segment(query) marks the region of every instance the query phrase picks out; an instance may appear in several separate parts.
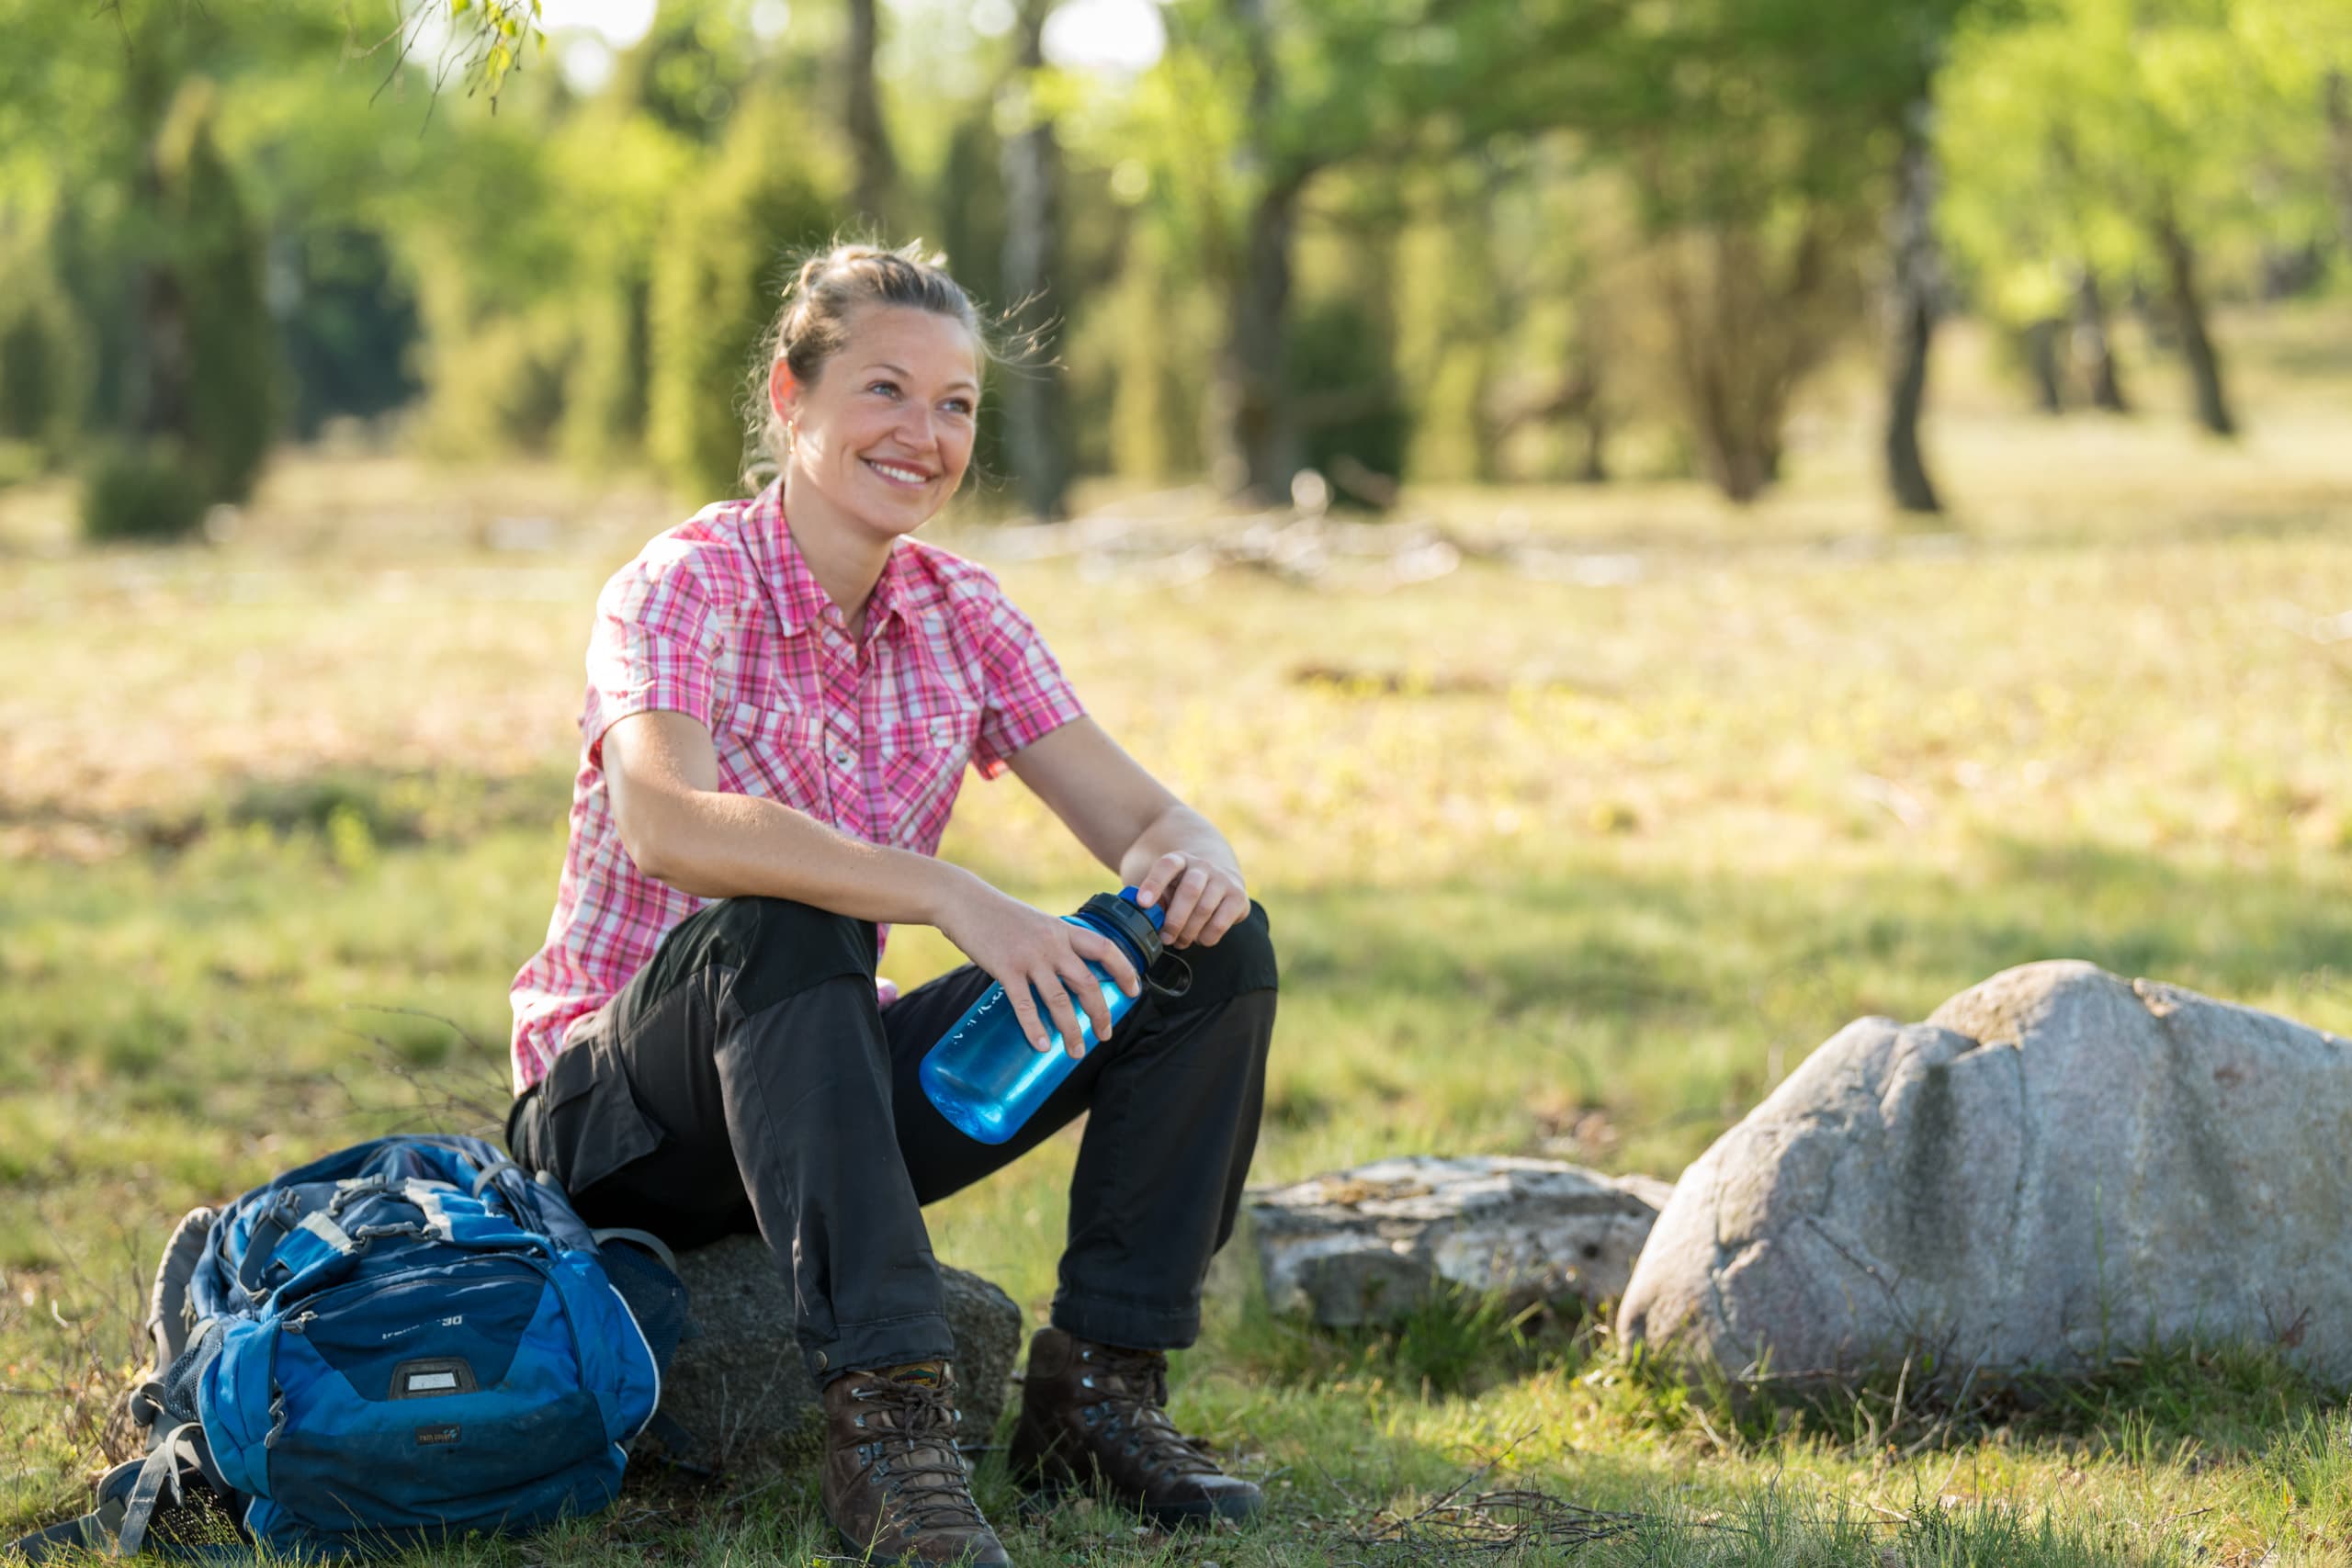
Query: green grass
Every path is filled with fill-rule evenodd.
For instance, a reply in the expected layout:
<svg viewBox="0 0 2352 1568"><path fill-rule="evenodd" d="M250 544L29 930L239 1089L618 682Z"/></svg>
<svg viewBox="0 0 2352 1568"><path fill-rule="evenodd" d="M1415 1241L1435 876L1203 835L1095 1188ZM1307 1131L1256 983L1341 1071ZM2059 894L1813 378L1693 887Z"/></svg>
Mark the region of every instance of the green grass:
<svg viewBox="0 0 2352 1568"><path fill-rule="evenodd" d="M1888 528L1871 508L1853 436L1801 438L1789 490L1755 513L1729 516L1690 488L1428 494L1419 506L1460 540L1506 549L1426 584L1300 587L1238 569L1179 581L1140 565L1006 558L1001 569L1114 734L1231 829L1274 924L1286 979L1256 1179L1271 1182L1397 1152L1534 1151L1670 1177L1851 1017L1912 1017L2008 964L2078 956L2352 1031L2352 646L2307 634L2352 603L2352 452L2342 441L2352 316L2247 321L2250 440L2235 450L2198 443L2166 420L2030 422L1963 383L1931 432L1966 531L1926 537ZM395 1126L489 1127L504 1105L505 984L542 935L561 852L585 621L601 578L675 509L523 468L465 475L290 459L229 546L175 553L62 547L44 491L0 492L0 1532L76 1506L107 1398L130 1365L145 1272L177 1214L328 1147ZM1214 1273L1204 1343L1178 1359L1176 1413L1269 1482L1272 1517L1246 1535L1166 1541L1084 1508L1015 1531L1023 1561L1082 1563L1441 1562L1447 1549L1367 1540L1481 1471L1464 1494L1520 1485L1645 1521L1619 1538L1503 1558L1624 1564L2352 1562L2352 1434L2339 1401L2278 1360L2225 1347L2144 1347L2086 1385L1973 1393L1962 1408L1893 1379L1836 1398L1770 1404L1691 1386L1586 1322L1455 1300L1382 1331L1320 1335L1270 1316L1238 1244ZM694 1492L647 1476L615 1512L539 1541L445 1552L449 1562L808 1558L828 1551L806 1478ZM938 1248L1043 1315L1076 1145L1069 1136L931 1213ZM1072 906L1101 876L1019 790L971 783L945 852L1046 908ZM503 514L557 516L558 548L514 557L485 543ZM888 966L913 981L955 960L936 932L901 931ZM1558 564L1598 552L1636 556L1632 581L1584 587ZM993 1515L1012 1526L1012 1496L993 1460L980 1478Z"/></svg>

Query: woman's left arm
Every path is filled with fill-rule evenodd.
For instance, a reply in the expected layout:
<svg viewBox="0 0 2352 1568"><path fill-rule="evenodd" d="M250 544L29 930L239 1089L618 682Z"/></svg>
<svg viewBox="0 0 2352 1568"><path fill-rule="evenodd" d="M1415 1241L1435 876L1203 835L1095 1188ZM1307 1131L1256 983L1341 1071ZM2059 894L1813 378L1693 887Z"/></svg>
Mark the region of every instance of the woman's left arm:
<svg viewBox="0 0 2352 1568"><path fill-rule="evenodd" d="M1250 901L1232 846L1203 815L1185 805L1128 754L1091 717L1081 716L1010 756L1010 769L1067 825L1084 846L1127 884L1136 886L1141 905L1164 904L1163 937L1169 946L1213 945L1249 912Z"/></svg>

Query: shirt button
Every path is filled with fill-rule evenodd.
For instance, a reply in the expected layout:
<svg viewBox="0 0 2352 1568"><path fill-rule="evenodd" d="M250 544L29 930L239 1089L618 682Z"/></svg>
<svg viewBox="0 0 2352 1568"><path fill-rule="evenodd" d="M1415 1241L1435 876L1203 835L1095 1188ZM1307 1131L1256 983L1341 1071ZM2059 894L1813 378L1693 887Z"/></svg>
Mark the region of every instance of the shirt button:
<svg viewBox="0 0 2352 1568"><path fill-rule="evenodd" d="M837 749L832 754L833 761L839 765L845 768L851 765L853 759L852 753L845 750Z"/></svg>

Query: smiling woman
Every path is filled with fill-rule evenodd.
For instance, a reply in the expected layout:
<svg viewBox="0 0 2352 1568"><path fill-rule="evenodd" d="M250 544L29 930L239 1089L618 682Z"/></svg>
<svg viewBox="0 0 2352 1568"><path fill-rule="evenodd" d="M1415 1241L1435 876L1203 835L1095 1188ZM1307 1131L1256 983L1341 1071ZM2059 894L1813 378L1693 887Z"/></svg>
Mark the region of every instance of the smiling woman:
<svg viewBox="0 0 2352 1568"><path fill-rule="evenodd" d="M1014 1466L1035 1485L1089 1481L1167 1524L1248 1516L1259 1491L1219 1472L1166 1420L1164 1351L1193 1342L1208 1258L1230 1235L1257 1133L1277 978L1265 914L1248 899L1231 846L1090 719L1039 634L984 569L912 536L958 489L968 465L989 347L965 291L916 251L843 245L807 262L786 294L752 384L756 437L781 471L756 497L718 503L655 538L605 586L592 637L570 843L546 943L514 982L515 1100L507 1134L517 1160L559 1179L592 1224L648 1229L682 1247L756 1227L794 1298L801 1350L828 1413L823 1504L853 1551L879 1562L1006 1561L971 1497L953 1427L950 1336L920 1205L960 1190L1089 1111L1053 1323L1034 1341ZM1162 921L1164 945L1187 952L1190 988L1151 990L1111 939L1014 899L935 854L967 768L1016 774ZM998 982L1031 1045L1083 1058L1012 1142L983 1145L954 1129L923 1098L916 1074L927 1048ZM876 987L876 958L893 921L933 924L973 961L898 998ZM1138 999L1116 1032L1091 963Z"/></svg>

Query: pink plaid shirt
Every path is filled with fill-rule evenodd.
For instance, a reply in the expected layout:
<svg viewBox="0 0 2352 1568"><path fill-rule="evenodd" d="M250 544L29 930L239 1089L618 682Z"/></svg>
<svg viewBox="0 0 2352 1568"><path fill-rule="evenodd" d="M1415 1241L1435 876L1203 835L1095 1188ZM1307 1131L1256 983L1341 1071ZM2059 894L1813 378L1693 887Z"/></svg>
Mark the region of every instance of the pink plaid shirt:
<svg viewBox="0 0 2352 1568"><path fill-rule="evenodd" d="M619 840L601 765L601 739L616 719L649 709L683 712L706 724L716 741L719 789L778 799L857 839L935 854L968 761L995 778L1012 755L1084 711L1042 637L984 568L910 537L898 542L869 599L862 645L851 642L842 615L813 578L786 524L778 484L752 499L718 503L655 538L603 589L586 660L588 676L567 853L545 944L512 984L514 1080L518 1093L545 1075L574 1022L600 1007L650 958L664 932L707 902L641 875Z"/></svg>

